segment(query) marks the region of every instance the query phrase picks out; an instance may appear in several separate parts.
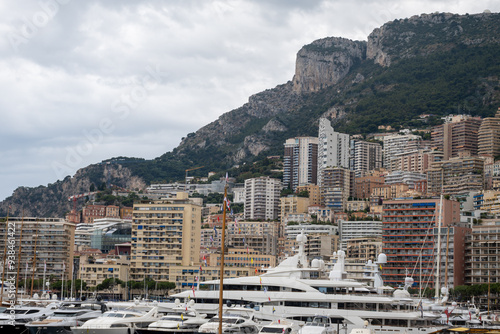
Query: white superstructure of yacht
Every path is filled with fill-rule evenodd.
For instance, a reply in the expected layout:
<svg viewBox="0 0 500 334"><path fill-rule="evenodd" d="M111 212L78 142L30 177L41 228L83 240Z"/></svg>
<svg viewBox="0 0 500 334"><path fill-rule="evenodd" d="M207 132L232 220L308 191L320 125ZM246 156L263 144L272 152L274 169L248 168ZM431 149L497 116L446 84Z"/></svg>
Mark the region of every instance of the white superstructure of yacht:
<svg viewBox="0 0 500 334"><path fill-rule="evenodd" d="M409 333L428 333L446 326L433 326L432 321L440 317L438 315L417 309L417 305L407 291L397 290L392 296L382 293L387 290L383 285L383 281L378 271L378 265L385 263L386 257L382 253L376 263L367 262L366 268L373 274L374 287L352 280L345 279L345 254L342 250L335 254L337 261L330 272L326 271L323 261L313 260L310 266L303 248L308 238L303 234L296 236L299 247L297 254L283 261L276 267L259 276L233 278L224 280L223 295L224 303L230 302L254 307L258 319L272 321L284 317L308 322L318 315L328 317L337 327L337 333L343 325L348 330L355 328L363 328L368 321L369 327L377 327L377 333L393 333L399 331ZM172 296L176 298L190 298L196 301L196 310L209 314L214 314L218 311L219 295L219 280L205 281L195 293L191 289Z"/></svg>

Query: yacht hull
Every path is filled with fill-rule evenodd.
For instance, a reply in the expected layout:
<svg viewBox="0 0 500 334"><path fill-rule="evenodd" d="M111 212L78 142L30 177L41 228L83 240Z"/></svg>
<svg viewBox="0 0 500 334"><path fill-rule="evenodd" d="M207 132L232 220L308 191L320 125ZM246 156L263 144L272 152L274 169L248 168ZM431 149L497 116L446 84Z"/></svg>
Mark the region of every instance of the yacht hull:
<svg viewBox="0 0 500 334"><path fill-rule="evenodd" d="M72 328L71 330L73 334L134 334L134 330L133 328L126 327L123 327L119 328ZM137 333L137 329L136 331L135 333Z"/></svg>
<svg viewBox="0 0 500 334"><path fill-rule="evenodd" d="M26 328L24 324L16 324L12 325L8 324L0 324L0 332L3 333L22 334L26 334L28 333L28 329Z"/></svg>

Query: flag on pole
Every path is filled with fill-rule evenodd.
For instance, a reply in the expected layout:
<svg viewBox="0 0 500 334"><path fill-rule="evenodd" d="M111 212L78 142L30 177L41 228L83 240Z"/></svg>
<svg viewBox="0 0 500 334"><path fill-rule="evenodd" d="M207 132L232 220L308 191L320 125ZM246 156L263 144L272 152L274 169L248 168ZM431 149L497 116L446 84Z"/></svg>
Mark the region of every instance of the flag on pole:
<svg viewBox="0 0 500 334"><path fill-rule="evenodd" d="M274 315L275 311L276 311L274 305L273 307L272 312Z"/></svg>
<svg viewBox="0 0 500 334"><path fill-rule="evenodd" d="M214 227L215 237L217 237L217 231L215 225Z"/></svg>

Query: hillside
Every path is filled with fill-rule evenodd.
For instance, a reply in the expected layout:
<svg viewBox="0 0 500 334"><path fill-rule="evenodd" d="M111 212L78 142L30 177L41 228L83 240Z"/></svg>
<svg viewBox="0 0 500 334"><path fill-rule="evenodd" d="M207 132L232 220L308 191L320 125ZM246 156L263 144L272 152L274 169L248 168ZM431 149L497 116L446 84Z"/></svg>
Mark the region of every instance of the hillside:
<svg viewBox="0 0 500 334"><path fill-rule="evenodd" d="M496 60L500 51L500 13L486 13L461 16L447 13L421 15L390 22L374 30L364 42L334 37L323 38L303 47L297 54L295 75L289 82L251 96L246 104L225 114L196 132L188 134L177 148L153 160L113 160L111 166L120 169L123 178L116 177L115 184L130 187L130 183L143 184L183 179L186 167L206 166L192 173L198 175L227 169L236 164L253 161L267 155L282 155L284 141L292 136L317 135L317 122L320 117L328 117L334 121L337 130L353 134L366 134L377 131L377 125L408 126L419 126L418 115L425 113L437 116L455 113L489 116L500 106L500 66ZM72 178L67 178L47 187L21 188L0 204L0 215L5 215L7 205L14 203L13 211L19 215L20 204L30 208L32 215L46 216L61 215L67 206L66 192L80 193L89 182L102 182L107 179L101 164L83 169ZM43 204L53 202L54 207ZM135 182L129 181L133 175Z"/></svg>

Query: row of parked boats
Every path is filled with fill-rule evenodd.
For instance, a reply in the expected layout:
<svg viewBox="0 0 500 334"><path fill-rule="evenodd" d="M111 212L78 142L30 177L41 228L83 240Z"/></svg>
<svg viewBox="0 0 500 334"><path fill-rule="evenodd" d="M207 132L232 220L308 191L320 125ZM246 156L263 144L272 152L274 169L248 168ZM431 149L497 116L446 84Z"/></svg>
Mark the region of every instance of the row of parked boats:
<svg viewBox="0 0 500 334"><path fill-rule="evenodd" d="M101 301L53 302L43 306L31 306L27 305L6 309L0 315L0 332L12 334L122 334L209 333L245 333L249 334L266 333L291 334L337 334L341 333L360 334L372 334L385 332L398 333L408 333L407 329L402 328L398 330L391 327L385 329L376 327L367 322L360 328L351 328L349 332L346 321L341 325L335 323L331 317L323 315L317 315L305 321L286 318L281 318L271 321L259 319L255 306L224 305L222 319L217 315L211 317L197 311L193 299L186 303L182 303L177 299L172 307L164 303L137 301L131 303L105 303ZM451 333L455 332L488 333L500 333L498 329L494 331L483 329L470 329L462 327L441 326L441 329L433 328L419 328L421 333Z"/></svg>
<svg viewBox="0 0 500 334"><path fill-rule="evenodd" d="M169 332L190 333L217 333L221 322L223 333L280 333L321 334L362 333L393 334L398 333L415 334L431 333L448 330L455 324L464 328L500 328L500 323L496 315L482 313L471 304L461 305L449 302L447 290L443 288L441 299L427 300L410 296L407 289L414 282L407 276L405 288L395 289L384 286L379 267L387 260L382 253L376 262L367 262L364 282L346 279L345 267L345 255L341 250L334 255L336 262L330 269L320 260L308 261L304 249L307 238L302 234L297 236L298 252L260 276L242 277L223 280L222 297L225 306L221 321L219 313L220 280L206 281L194 288L173 295L175 302L164 303L141 301L103 303L96 301L50 303L42 308L18 306L12 310L8 308L0 319L0 326L12 326L8 332L27 330L32 334L57 333L140 333L144 334Z"/></svg>
<svg viewBox="0 0 500 334"><path fill-rule="evenodd" d="M18 306L12 309L6 309L0 316L0 332L12 334L20 333L43 334L121 334L192 333L218 333L220 323L222 323L222 333L275 333L298 334L304 323L288 319L280 319L271 323L263 324L255 318L255 310L247 307L233 306L229 307L225 306L221 322L218 315L213 317L197 312L192 301L186 304L176 300L175 305L169 312L163 313L159 311L158 303L134 303L135 307L128 306L124 308L109 309L105 303L98 301L65 302L51 303L45 306ZM311 327L325 321L324 317L318 317L311 321ZM143 311L147 304L151 306L149 311Z"/></svg>

